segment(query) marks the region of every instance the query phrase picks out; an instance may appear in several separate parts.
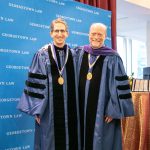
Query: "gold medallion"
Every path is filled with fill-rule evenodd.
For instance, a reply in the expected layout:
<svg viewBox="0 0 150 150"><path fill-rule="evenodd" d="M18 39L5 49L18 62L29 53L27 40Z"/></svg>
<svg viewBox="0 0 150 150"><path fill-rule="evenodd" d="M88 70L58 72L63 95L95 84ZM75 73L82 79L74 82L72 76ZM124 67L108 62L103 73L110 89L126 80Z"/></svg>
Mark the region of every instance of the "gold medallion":
<svg viewBox="0 0 150 150"><path fill-rule="evenodd" d="M61 85L65 84L64 83L64 81L63 77L60 76L58 79L58 83Z"/></svg>
<svg viewBox="0 0 150 150"><path fill-rule="evenodd" d="M87 75L87 80L91 80L92 78L92 73L90 71Z"/></svg>

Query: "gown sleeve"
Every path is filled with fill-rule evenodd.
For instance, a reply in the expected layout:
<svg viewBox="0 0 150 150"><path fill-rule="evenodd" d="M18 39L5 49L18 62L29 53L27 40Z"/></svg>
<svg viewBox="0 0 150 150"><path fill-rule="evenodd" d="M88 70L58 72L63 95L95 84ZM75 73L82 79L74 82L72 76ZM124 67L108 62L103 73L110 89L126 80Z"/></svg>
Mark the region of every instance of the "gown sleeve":
<svg viewBox="0 0 150 150"><path fill-rule="evenodd" d="M132 101L132 97L130 88L128 78L124 69L124 67L121 58L118 56L113 56L108 62L108 71L107 76L109 80L108 79L109 89L108 87L109 93L109 101L108 101L105 113L106 116L109 116L115 119L120 119L124 117L133 116L134 114L134 110Z"/></svg>
<svg viewBox="0 0 150 150"><path fill-rule="evenodd" d="M21 98L18 104L17 108L21 111L33 116L36 115L42 115L45 109L47 102L48 96L47 98L48 92L48 78L46 68L46 60L42 52L40 50L34 55L28 74L28 78L25 82L25 88Z"/></svg>

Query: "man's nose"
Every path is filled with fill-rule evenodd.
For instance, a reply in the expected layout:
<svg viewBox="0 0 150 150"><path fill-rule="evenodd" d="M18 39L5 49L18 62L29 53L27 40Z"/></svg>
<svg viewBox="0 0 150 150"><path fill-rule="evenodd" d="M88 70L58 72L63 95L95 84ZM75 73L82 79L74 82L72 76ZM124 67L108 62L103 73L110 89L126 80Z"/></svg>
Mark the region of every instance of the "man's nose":
<svg viewBox="0 0 150 150"><path fill-rule="evenodd" d="M59 29L58 35L62 35L61 29L60 31Z"/></svg>
<svg viewBox="0 0 150 150"><path fill-rule="evenodd" d="M94 37L99 38L99 35L97 34L94 35L96 36Z"/></svg>

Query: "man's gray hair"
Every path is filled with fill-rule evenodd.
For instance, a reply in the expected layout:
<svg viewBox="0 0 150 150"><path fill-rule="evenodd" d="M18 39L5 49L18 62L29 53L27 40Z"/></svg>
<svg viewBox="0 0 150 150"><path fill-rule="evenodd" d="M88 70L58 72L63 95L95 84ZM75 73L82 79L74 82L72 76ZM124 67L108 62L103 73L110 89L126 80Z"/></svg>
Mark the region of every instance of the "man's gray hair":
<svg viewBox="0 0 150 150"><path fill-rule="evenodd" d="M93 23L90 27L90 31L93 26L98 26L106 30L104 31L107 31L107 26L105 24L101 23Z"/></svg>

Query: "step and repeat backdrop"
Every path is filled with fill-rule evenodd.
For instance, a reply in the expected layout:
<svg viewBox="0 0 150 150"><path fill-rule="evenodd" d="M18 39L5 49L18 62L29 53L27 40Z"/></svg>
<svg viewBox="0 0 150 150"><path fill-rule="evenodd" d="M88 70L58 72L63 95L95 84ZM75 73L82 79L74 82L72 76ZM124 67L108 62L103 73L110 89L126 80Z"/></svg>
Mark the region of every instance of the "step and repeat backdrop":
<svg viewBox="0 0 150 150"><path fill-rule="evenodd" d="M106 38L105 44L111 48L111 12L93 7L77 2L70 0L5 0L1 0L0 3L0 150L33 150L34 132L34 118L31 117L17 110L16 107L24 88L24 82L27 77L27 73L34 53L44 45L51 42L52 40L49 35L49 26L51 21L59 17L65 19L69 26L69 37L66 42L73 48L80 45L88 44L88 34L90 25L94 22L100 22L105 23L108 27L107 40Z"/></svg>

